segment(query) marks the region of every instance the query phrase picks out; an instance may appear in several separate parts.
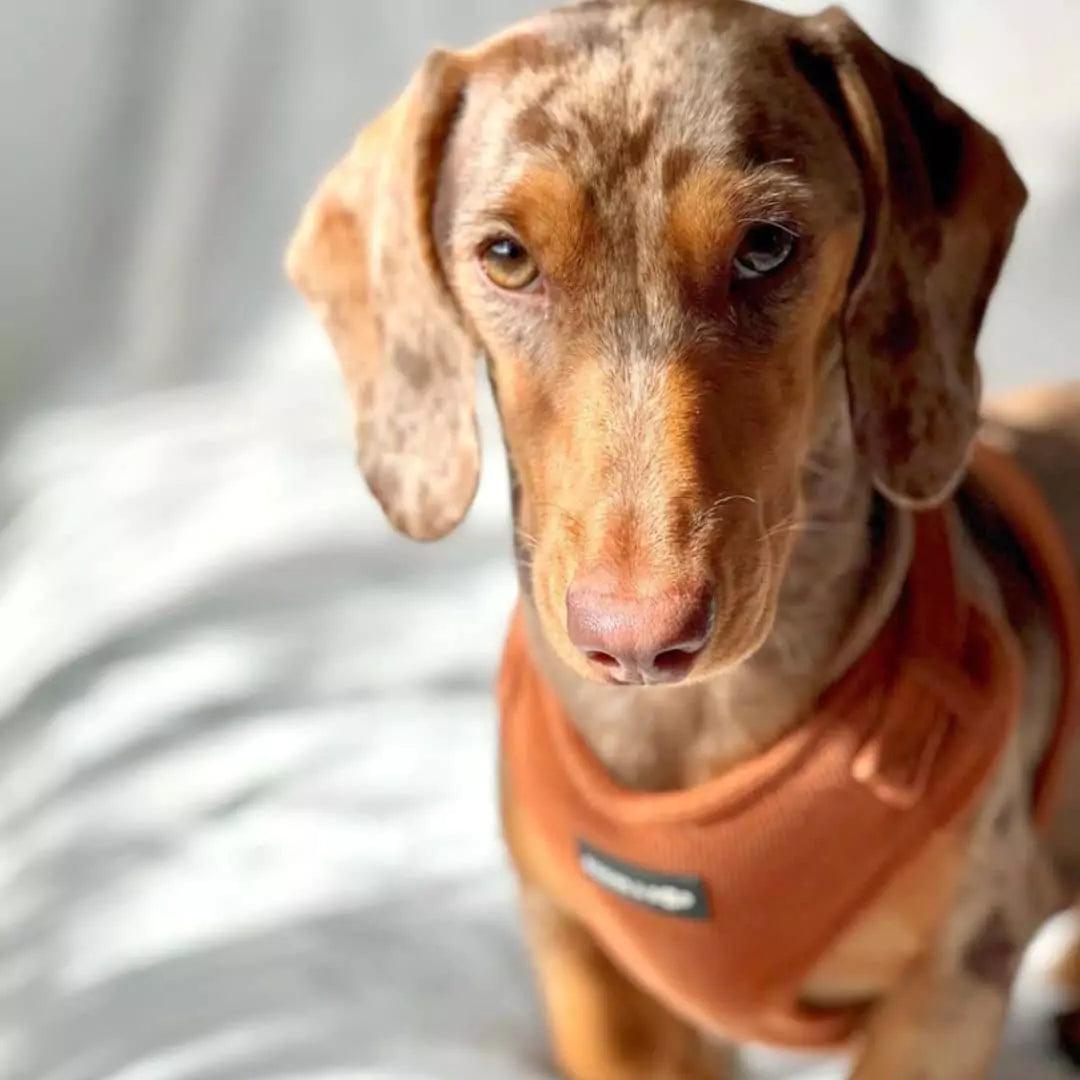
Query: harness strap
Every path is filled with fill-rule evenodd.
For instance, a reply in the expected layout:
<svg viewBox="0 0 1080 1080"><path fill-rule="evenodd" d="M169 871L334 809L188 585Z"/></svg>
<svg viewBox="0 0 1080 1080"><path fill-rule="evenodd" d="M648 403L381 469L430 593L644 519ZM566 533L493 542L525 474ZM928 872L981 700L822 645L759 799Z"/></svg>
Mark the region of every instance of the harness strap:
<svg viewBox="0 0 1080 1080"><path fill-rule="evenodd" d="M853 761L852 775L888 805L907 810L920 801L928 788L936 761L952 723L983 706L983 697L958 663L966 640L969 606L960 595L948 520L941 510L916 515L914 556L903 600L906 642L910 651L890 677L883 697L881 722Z"/></svg>
<svg viewBox="0 0 1080 1080"><path fill-rule="evenodd" d="M972 472L1014 531L1044 588L1061 654L1061 693L1055 727L1035 775L1033 787L1033 814L1037 826L1047 828L1054 811L1066 761L1068 745L1080 726L1080 583L1076 561L1042 492L1010 456L981 440L977 446Z"/></svg>

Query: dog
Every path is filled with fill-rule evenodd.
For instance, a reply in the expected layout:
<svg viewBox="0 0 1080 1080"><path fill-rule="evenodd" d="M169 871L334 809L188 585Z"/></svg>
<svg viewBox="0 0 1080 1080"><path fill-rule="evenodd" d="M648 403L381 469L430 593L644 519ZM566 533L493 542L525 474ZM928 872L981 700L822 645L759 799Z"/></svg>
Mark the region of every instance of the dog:
<svg viewBox="0 0 1080 1080"><path fill-rule="evenodd" d="M440 539L463 519L476 490L475 360L485 357L508 452L521 600L503 672L503 818L558 1067L570 1080L691 1080L729 1075L733 1043L848 1046L858 1080L974 1080L991 1068L1022 948L1048 915L1072 902L1080 882L1080 759L1066 735L1077 682L1066 635L1077 623L1069 579L1080 551L1080 385L1026 394L981 411L975 340L1027 194L999 142L920 74L882 51L839 8L802 19L736 0L588 0L523 23L467 52L433 52L399 100L362 133L310 202L288 253L288 272L322 318L339 356L355 414L360 469L393 526L418 541ZM834 691L867 671L856 712L875 734L848 770ZM908 621L949 660L923 663L920 686L889 682L894 656L910 651ZM674 819L724 786L723 818L747 812L744 825ZM1039 575L1020 532L1037 517L1058 575ZM745 781L767 769L804 778L763 801ZM1077 1055L1080 1014L1060 1018L1061 1045ZM1031 810L1052 757L1057 796ZM1019 494L1010 513L998 502L995 475ZM793 752L810 715L823 740ZM1080 993L1080 953L1060 968ZM686 851L719 863L708 878ZM1033 478L1026 490L1001 450ZM842 763L823 781L826 755Z"/></svg>

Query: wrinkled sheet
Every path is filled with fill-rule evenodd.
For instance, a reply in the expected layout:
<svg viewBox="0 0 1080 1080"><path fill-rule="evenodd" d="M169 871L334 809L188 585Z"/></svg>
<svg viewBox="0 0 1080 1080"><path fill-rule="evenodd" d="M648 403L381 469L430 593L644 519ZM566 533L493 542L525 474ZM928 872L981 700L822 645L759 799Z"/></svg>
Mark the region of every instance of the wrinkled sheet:
<svg viewBox="0 0 1080 1080"><path fill-rule="evenodd" d="M107 408L64 411L25 431L16 455L35 494L2 537L6 627L2 711L5 902L0 930L3 1075L22 1080L249 1080L258 1076L504 1079L550 1076L495 814L495 724L490 686L513 589L502 465L492 453L477 505L462 534L437 547L410 546L392 536L361 493L331 358L313 326L298 316L256 343L228 383L160 393ZM1031 1021L1018 1032L1009 1078L1065 1076L1036 1066L1042 1030Z"/></svg>

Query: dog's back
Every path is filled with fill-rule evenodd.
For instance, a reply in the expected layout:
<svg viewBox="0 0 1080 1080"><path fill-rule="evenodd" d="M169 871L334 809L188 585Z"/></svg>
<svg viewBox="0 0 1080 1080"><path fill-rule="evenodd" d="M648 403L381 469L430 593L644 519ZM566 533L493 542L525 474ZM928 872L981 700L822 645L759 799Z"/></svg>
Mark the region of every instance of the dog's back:
<svg viewBox="0 0 1080 1080"><path fill-rule="evenodd" d="M987 436L1010 451L1041 487L1080 566L1080 382L1017 391L989 402L985 408ZM1080 819L1080 742L1074 741L1061 790L1060 804L1050 839L1052 848L1062 869L1074 883L1080 884L1080 832L1076 824ZM1079 966L1075 980L1080 984Z"/></svg>

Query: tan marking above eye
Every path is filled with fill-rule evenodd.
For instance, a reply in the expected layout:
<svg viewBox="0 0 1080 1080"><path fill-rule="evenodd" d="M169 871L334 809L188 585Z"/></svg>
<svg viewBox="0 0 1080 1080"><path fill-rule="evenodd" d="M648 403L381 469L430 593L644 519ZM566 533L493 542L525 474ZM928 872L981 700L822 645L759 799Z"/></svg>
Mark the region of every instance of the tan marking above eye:
<svg viewBox="0 0 1080 1080"><path fill-rule="evenodd" d="M485 273L492 282L501 288L512 291L521 291L536 282L539 277L539 268L534 259L519 241L504 235L489 242L480 251L480 262Z"/></svg>

